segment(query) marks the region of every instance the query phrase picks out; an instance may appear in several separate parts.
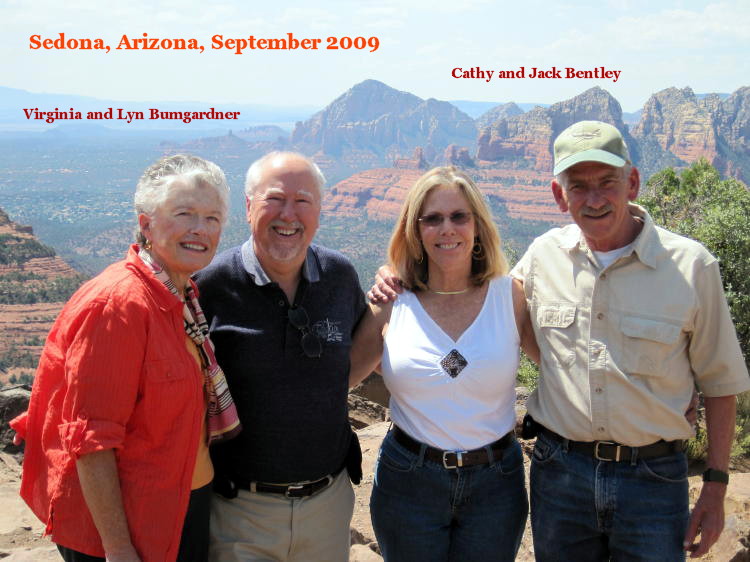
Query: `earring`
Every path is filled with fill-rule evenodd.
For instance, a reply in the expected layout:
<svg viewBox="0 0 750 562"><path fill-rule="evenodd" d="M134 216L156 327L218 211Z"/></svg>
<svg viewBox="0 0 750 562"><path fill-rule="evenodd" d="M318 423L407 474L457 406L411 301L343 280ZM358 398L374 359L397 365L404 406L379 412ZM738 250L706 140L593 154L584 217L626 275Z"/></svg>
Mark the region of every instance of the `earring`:
<svg viewBox="0 0 750 562"><path fill-rule="evenodd" d="M472 258L478 261L484 260L486 257L483 248L479 239L475 239L475 243L472 249Z"/></svg>
<svg viewBox="0 0 750 562"><path fill-rule="evenodd" d="M144 244L143 246L144 250L149 251L151 250L152 246L152 245L151 241L147 239Z"/></svg>
<svg viewBox="0 0 750 562"><path fill-rule="evenodd" d="M424 253L422 252L420 252L419 259L417 261L418 265L419 264L423 263L424 257Z"/></svg>

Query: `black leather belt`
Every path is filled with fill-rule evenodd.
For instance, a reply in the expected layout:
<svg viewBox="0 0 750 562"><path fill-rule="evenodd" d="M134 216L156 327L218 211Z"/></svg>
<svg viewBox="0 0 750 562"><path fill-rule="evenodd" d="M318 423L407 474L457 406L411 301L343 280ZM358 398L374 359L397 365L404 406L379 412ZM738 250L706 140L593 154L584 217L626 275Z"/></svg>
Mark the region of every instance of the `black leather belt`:
<svg viewBox="0 0 750 562"><path fill-rule="evenodd" d="M671 455L678 452L684 452L687 442L683 440L667 441L661 440L649 445L638 447L632 447L609 441L601 441L585 442L568 440L556 433L542 426L539 430L546 436L558 442L567 443L567 450L591 456L598 460L617 462L630 462L634 458L652 458Z"/></svg>
<svg viewBox="0 0 750 562"><path fill-rule="evenodd" d="M332 475L328 475L323 478L309 483L293 484L286 485L256 482L251 482L247 489L254 492L281 494L288 498L295 498L311 496L326 488L333 482L334 478Z"/></svg>
<svg viewBox="0 0 750 562"><path fill-rule="evenodd" d="M452 469L490 463L490 459L486 448L480 448L468 451L446 451L427 446L424 457L429 460L441 464L447 469ZM419 454L423 444L412 438L395 425L393 431L395 440L402 446L413 453ZM493 455L493 461L501 460L504 450L513 442L513 430L489 445Z"/></svg>
<svg viewBox="0 0 750 562"><path fill-rule="evenodd" d="M213 490L228 499L236 498L238 490L242 489L255 492L278 494L283 495L288 498L292 498L309 497L327 488L341 471L341 469L334 474L326 476L318 480L310 482L287 484L278 484L248 481L236 480L216 473L213 483Z"/></svg>

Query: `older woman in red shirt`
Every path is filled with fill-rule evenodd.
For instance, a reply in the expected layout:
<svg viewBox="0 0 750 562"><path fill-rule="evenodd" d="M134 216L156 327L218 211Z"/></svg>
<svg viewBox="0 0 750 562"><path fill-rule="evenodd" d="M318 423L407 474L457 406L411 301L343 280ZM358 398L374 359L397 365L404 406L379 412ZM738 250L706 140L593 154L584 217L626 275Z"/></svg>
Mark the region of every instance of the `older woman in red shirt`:
<svg viewBox="0 0 750 562"><path fill-rule="evenodd" d="M10 424L26 442L21 495L41 520L66 561L108 560L113 561L205 561L207 557L209 498L213 473L207 443L229 437L239 430L239 423L221 371L216 363L205 322L190 275L210 262L215 252L228 209L228 189L223 172L214 164L193 156L177 155L161 159L145 171L136 188L137 240L125 258L82 286L63 308L48 337L36 375L29 409Z"/></svg>

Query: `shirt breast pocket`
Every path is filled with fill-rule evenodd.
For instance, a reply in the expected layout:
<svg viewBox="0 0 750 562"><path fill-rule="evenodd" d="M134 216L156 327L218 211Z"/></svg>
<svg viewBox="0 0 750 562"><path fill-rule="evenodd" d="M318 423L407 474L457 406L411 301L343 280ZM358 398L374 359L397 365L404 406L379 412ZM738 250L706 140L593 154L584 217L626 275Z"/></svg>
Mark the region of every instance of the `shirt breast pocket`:
<svg viewBox="0 0 750 562"><path fill-rule="evenodd" d="M147 382L156 383L165 383L177 381L183 379L187 376L188 370L185 366L173 361L162 359L156 359L152 360L147 360L144 365L145 377Z"/></svg>
<svg viewBox="0 0 750 562"><path fill-rule="evenodd" d="M576 305L568 303L547 303L539 306L536 312L537 323L542 332L541 345L549 346L549 350L554 358L563 366L569 366L575 361L575 349L576 337L574 324L576 316Z"/></svg>
<svg viewBox="0 0 750 562"><path fill-rule="evenodd" d="M664 365L666 360L673 349L681 333L681 326L667 322L634 316L625 316L621 319L620 326L623 335L622 356L622 365L626 373L653 376L659 376L665 373Z"/></svg>

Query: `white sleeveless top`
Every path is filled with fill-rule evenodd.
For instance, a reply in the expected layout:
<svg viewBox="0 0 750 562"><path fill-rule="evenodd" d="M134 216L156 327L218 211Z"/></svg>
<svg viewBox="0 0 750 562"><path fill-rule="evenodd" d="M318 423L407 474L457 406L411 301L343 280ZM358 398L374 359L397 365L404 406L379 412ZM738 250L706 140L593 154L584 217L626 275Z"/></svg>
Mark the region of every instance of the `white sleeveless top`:
<svg viewBox="0 0 750 562"><path fill-rule="evenodd" d="M495 441L515 427L515 377L519 362L519 337L514 316L511 277L491 279L483 306L475 319L457 341L448 336L426 312L414 293L406 291L394 302L384 344L382 371L385 384L391 394L390 405L392 421L414 439L443 450L471 450Z"/></svg>

